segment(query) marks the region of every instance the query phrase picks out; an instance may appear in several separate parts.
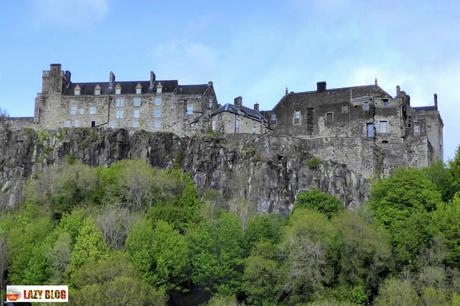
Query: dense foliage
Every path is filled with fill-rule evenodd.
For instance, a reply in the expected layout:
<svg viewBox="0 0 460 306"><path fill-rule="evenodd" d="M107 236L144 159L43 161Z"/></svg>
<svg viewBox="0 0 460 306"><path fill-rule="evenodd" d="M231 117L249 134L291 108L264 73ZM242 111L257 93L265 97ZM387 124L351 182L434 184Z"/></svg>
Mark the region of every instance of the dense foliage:
<svg viewBox="0 0 460 306"><path fill-rule="evenodd" d="M460 305L460 153L447 165L437 164L425 169L398 169L391 177L376 181L372 187L370 201L359 211L344 210L341 202L336 198L316 190L305 191L298 194L293 212L287 216L264 214L243 217L218 207L230 207L223 196L216 196L213 206L200 198L192 181L185 173L175 169L161 170L153 168L143 161L120 161L108 167L92 168L73 161L43 171L28 181L24 203L18 210L0 215L0 284L67 284L71 287L70 300L75 305L162 305L178 296L211 305Z"/></svg>

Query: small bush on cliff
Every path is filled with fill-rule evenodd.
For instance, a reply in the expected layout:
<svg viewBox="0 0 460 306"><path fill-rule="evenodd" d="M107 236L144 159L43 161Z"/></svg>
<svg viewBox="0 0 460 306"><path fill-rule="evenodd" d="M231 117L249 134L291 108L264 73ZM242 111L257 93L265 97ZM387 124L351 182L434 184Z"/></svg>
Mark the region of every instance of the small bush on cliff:
<svg viewBox="0 0 460 306"><path fill-rule="evenodd" d="M312 190L300 192L297 196L295 203L295 209L302 208L307 208L315 210L325 215L330 218L338 213L343 210L343 204L334 196L327 194L315 189Z"/></svg>

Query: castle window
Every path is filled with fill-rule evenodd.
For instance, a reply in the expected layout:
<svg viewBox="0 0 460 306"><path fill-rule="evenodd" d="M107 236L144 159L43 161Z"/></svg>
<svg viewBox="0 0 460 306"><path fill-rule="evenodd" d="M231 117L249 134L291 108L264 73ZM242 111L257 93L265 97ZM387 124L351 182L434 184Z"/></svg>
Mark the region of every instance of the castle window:
<svg viewBox="0 0 460 306"><path fill-rule="evenodd" d="M161 110L160 109L156 109L154 112L154 117L157 118L161 118Z"/></svg>
<svg viewBox="0 0 460 306"><path fill-rule="evenodd" d="M160 106L161 104L161 97L155 97L154 102L154 103L156 106Z"/></svg>
<svg viewBox="0 0 460 306"><path fill-rule="evenodd" d="M416 124L414 124L414 133L415 135L419 135L420 133L420 125Z"/></svg>
<svg viewBox="0 0 460 306"><path fill-rule="evenodd" d="M241 118L237 115L236 114L235 123L235 133L239 133L240 131L240 124L241 124L240 120Z"/></svg>
<svg viewBox="0 0 460 306"><path fill-rule="evenodd" d="M78 110L77 111L77 107L75 106L71 106L70 109L70 115L76 115Z"/></svg>
<svg viewBox="0 0 460 306"><path fill-rule="evenodd" d="M89 109L90 114L96 114L96 107L95 106L91 106Z"/></svg>
<svg viewBox="0 0 460 306"><path fill-rule="evenodd" d="M84 115L85 111L85 109L84 108L80 108L79 111L80 115Z"/></svg>
<svg viewBox="0 0 460 306"><path fill-rule="evenodd" d="M349 111L349 109L348 105L343 105L342 108L342 113L348 113Z"/></svg>
<svg viewBox="0 0 460 306"><path fill-rule="evenodd" d="M272 122L276 122L277 121L277 117L276 114L272 113L274 114L271 114L271 120Z"/></svg>
<svg viewBox="0 0 460 306"><path fill-rule="evenodd" d="M117 110L116 113L116 118L118 119L122 119L123 117L123 115L124 111L122 110Z"/></svg>
<svg viewBox="0 0 460 306"><path fill-rule="evenodd" d="M117 98L116 101L116 107L123 107L124 105L124 99L122 98Z"/></svg>
<svg viewBox="0 0 460 306"><path fill-rule="evenodd" d="M77 86L74 88L74 95L79 96L81 93L81 89L79 85L75 85Z"/></svg>
<svg viewBox="0 0 460 306"><path fill-rule="evenodd" d="M99 84L97 85L96 85L94 93L96 95L100 95L101 93L101 88Z"/></svg>
<svg viewBox="0 0 460 306"><path fill-rule="evenodd" d="M133 114L134 118L139 118L140 112L140 111L141 110L138 109L134 110Z"/></svg>
<svg viewBox="0 0 460 306"><path fill-rule="evenodd" d="M367 101L363 103L363 110L365 111L369 111L369 101L368 103Z"/></svg>
<svg viewBox="0 0 460 306"><path fill-rule="evenodd" d="M333 114L332 112L328 112L327 114L326 112L326 122L327 124L331 124L333 121Z"/></svg>
<svg viewBox="0 0 460 306"><path fill-rule="evenodd" d="M209 97L208 102L208 107L211 108L212 108L214 103L214 99L211 97Z"/></svg>
<svg viewBox="0 0 460 306"><path fill-rule="evenodd" d="M257 127L253 127L252 129L252 133L255 134L257 129L255 128Z"/></svg>
<svg viewBox="0 0 460 306"><path fill-rule="evenodd" d="M191 103L187 103L186 110L186 115L193 115L193 104Z"/></svg>
<svg viewBox="0 0 460 306"><path fill-rule="evenodd" d="M139 97L135 97L133 103L134 106L139 107L141 104L141 98Z"/></svg>
<svg viewBox="0 0 460 306"><path fill-rule="evenodd" d="M117 123L115 121L111 121L109 124L109 127L112 128L117 128Z"/></svg>
<svg viewBox="0 0 460 306"><path fill-rule="evenodd" d="M300 125L301 123L301 113L300 111L296 111L294 112L293 123L296 125Z"/></svg>
<svg viewBox="0 0 460 306"><path fill-rule="evenodd" d="M367 137L370 138L374 138L375 134L374 125L373 123L367 123Z"/></svg>
<svg viewBox="0 0 460 306"><path fill-rule="evenodd" d="M64 127L68 128L68 126L69 128L71 124L69 120L66 120L64 123Z"/></svg>
<svg viewBox="0 0 460 306"><path fill-rule="evenodd" d="M161 119L157 118L156 120L155 118L154 124L154 128L161 128Z"/></svg>
<svg viewBox="0 0 460 306"><path fill-rule="evenodd" d="M139 128L139 120L134 120L133 123L133 128Z"/></svg>
<svg viewBox="0 0 460 306"><path fill-rule="evenodd" d="M158 83L156 90L157 95L158 94L161 94L162 92L162 87L161 83Z"/></svg>
<svg viewBox="0 0 460 306"><path fill-rule="evenodd" d="M76 127L80 127L80 121L79 120L75 120L74 122L74 126Z"/></svg>
<svg viewBox="0 0 460 306"><path fill-rule="evenodd" d="M386 99L381 100L383 101L383 104L384 108L388 108L389 106L389 101L390 100Z"/></svg>
<svg viewBox="0 0 460 306"><path fill-rule="evenodd" d="M213 131L216 131L217 127L217 116L213 116L212 119L211 124L212 122L212 127L211 127Z"/></svg>
<svg viewBox="0 0 460 306"><path fill-rule="evenodd" d="M120 93L121 95L121 89L122 89L120 84L117 84L115 91L115 94L119 95Z"/></svg>
<svg viewBox="0 0 460 306"><path fill-rule="evenodd" d="M380 120L379 125L380 134L381 133L387 133L389 132L388 121L386 120Z"/></svg>

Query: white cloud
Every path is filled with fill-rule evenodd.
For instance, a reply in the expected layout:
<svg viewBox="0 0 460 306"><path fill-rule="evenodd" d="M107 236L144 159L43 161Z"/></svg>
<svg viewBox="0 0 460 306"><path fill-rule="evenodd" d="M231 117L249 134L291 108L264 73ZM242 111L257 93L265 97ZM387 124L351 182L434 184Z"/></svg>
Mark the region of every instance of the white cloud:
<svg viewBox="0 0 460 306"><path fill-rule="evenodd" d="M85 27L101 21L107 16L109 9L109 0L34 0L34 8L37 19L40 23L48 23L68 27Z"/></svg>
<svg viewBox="0 0 460 306"><path fill-rule="evenodd" d="M180 83L197 82L202 82L210 80L216 75L218 62L215 50L208 46L200 42L184 40L173 40L161 43L155 47L151 53L153 64L157 71L157 76L162 79L170 78L175 79L180 76Z"/></svg>

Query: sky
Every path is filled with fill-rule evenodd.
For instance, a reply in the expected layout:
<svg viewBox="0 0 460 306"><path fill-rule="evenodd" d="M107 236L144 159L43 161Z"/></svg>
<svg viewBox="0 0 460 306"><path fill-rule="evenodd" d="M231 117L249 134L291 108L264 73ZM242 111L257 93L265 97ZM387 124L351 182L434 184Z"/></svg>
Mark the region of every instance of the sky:
<svg viewBox="0 0 460 306"><path fill-rule="evenodd" d="M10 116L33 116L35 95L41 90L41 74L52 63L61 63L64 70L71 70L73 82L108 81L109 71L115 72L117 80L149 80L149 71L154 70L158 79L178 79L181 84L206 83L212 79L220 104L232 102L234 97L242 95L244 105L251 106L258 101L264 110L271 109L283 95L286 88L293 92L315 90L317 81L326 81L329 88L373 84L376 77L380 86L394 97L396 84L409 94L413 106L433 105L433 93L438 93L440 110L444 123L445 160L452 159L460 140L455 131L460 131L460 113L457 107L460 97L460 0L388 0L384 1L366 0L231 0L160 1L76 0L17 0L2 2L0 13L0 108L6 109Z"/></svg>

